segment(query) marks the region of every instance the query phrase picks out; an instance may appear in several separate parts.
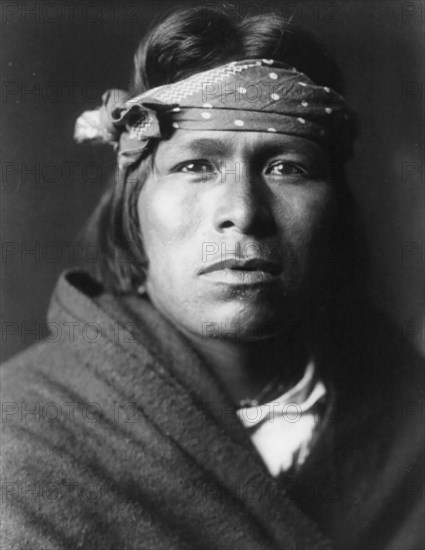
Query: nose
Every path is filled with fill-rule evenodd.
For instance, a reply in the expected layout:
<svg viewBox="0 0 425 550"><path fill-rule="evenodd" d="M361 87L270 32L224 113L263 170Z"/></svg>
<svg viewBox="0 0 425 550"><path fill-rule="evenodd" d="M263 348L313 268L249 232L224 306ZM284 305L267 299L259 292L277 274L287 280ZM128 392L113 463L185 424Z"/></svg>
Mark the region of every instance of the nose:
<svg viewBox="0 0 425 550"><path fill-rule="evenodd" d="M270 195L270 191L254 168L244 168L240 162L241 171L222 171L222 184L215 212L214 225L217 232L234 231L245 235L268 236L275 232L276 226L272 209L272 201Z"/></svg>

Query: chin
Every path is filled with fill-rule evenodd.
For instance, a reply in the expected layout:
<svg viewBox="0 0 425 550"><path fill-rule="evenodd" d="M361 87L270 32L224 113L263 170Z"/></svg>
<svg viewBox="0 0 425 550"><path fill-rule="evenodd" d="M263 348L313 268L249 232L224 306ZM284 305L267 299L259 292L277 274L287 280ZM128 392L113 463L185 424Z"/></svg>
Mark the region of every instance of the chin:
<svg viewBox="0 0 425 550"><path fill-rule="evenodd" d="M219 307L215 307L209 315L205 315L202 324L202 338L204 342L210 339L219 339L224 341L245 342L252 342L264 340L274 337L285 330L288 325L292 324L293 316L286 314L281 314L287 309L283 306L282 308L264 304L249 304L243 303L235 304L230 302Z"/></svg>

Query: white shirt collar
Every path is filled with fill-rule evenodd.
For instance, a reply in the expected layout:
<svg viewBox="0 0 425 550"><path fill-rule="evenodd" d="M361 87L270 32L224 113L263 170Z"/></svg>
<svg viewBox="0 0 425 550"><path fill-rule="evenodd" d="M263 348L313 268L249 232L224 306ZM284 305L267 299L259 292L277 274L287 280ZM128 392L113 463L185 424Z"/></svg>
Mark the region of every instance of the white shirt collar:
<svg viewBox="0 0 425 550"><path fill-rule="evenodd" d="M236 412L243 425L251 431L250 436L253 443L272 475L276 476L282 471L286 471L293 466L298 467L303 464L311 450L320 421L316 406L319 400L325 397L327 393L325 385L317 375L314 360L310 360L306 368L303 376L295 386L274 400L258 406L240 408Z"/></svg>

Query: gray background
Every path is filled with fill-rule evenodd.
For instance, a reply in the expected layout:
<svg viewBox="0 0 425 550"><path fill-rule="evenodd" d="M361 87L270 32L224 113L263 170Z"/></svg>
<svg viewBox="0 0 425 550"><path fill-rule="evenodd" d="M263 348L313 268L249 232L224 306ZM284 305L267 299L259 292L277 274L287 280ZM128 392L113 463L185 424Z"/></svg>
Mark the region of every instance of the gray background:
<svg viewBox="0 0 425 550"><path fill-rule="evenodd" d="M161 18L171 7L188 5L192 2L173 3L168 1L98 2L1 2L3 81L1 99L3 122L1 131L2 199L2 313L2 361L43 337L46 310L56 279L62 270L73 265L72 246L82 225L94 207L112 170L115 155L108 149L75 144L72 137L75 120L82 110L97 108L103 91L111 87L126 88L130 77L134 49L153 18ZM423 351L425 347L424 288L424 133L424 58L425 4L420 1L381 0L375 1L321 1L273 2L274 11L294 18L317 32L335 55L346 77L348 102L359 112L363 133L356 147L356 156L349 166L349 178L361 209L371 250L372 278L367 284L374 301L391 316L405 337ZM233 2L234 17L268 12L272 2ZM93 251L83 250L85 257L92 257Z"/></svg>

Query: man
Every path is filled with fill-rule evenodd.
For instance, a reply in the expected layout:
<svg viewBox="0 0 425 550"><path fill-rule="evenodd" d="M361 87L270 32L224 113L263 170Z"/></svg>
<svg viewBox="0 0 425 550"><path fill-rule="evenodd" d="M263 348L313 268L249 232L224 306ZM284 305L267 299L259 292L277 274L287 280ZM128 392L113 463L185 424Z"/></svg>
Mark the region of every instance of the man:
<svg viewBox="0 0 425 550"><path fill-rule="evenodd" d="M414 355L402 347L385 321L372 309L354 284L360 277L359 241L343 170L355 135L354 116L344 101L338 69L311 36L278 19L252 18L235 25L228 17L193 9L176 12L146 35L137 52L133 94L110 90L99 110L85 114L78 120L76 137L112 142L118 153L119 174L95 213L91 227L104 255L95 280L82 270L63 274L53 296L48 319L62 330L60 336L26 352L5 367L5 512L5 545L11 548L264 548L416 549L423 545L423 437L419 413L423 396L423 374Z"/></svg>

